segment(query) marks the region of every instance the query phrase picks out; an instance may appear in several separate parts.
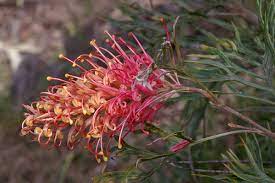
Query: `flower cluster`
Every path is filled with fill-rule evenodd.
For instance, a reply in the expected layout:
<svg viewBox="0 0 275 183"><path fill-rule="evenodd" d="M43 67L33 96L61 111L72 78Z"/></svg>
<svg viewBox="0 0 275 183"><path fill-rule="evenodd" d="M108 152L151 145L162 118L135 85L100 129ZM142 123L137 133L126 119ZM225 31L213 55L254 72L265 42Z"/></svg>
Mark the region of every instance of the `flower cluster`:
<svg viewBox="0 0 275 183"><path fill-rule="evenodd" d="M109 37L106 41L111 47L112 52L105 48L99 47L94 40L90 43L95 49L89 54L83 54L73 61L60 54L61 58L71 63L73 67L78 67L83 73L79 76L65 74L66 80L50 77L46 79L50 81L54 80L62 82L58 85L50 86L47 92L42 92L39 101L33 102L30 106L24 105L28 112L25 119L22 124L21 135L30 135L41 144L53 144L58 147L65 141L68 147L72 149L81 142L88 150L94 154L98 163L102 160L107 161L110 154L109 149L110 143L114 136L118 136L118 148L122 148L122 139L130 132L134 131L138 128L143 129L145 121L152 121L154 114L162 105L162 101L169 93L167 91L171 82L178 83L177 79L170 75L170 82L164 77L167 73L163 70L157 68L152 59L146 52L133 33L131 35L135 40L141 51L139 51L120 37L117 37L106 32ZM85 63L92 68L87 69L84 65Z"/></svg>

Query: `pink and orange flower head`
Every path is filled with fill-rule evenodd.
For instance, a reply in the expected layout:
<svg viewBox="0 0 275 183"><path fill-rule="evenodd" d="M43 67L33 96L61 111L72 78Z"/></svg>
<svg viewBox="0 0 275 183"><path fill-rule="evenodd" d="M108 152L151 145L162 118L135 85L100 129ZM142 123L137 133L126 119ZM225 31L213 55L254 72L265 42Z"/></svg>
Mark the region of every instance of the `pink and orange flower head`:
<svg viewBox="0 0 275 183"><path fill-rule="evenodd" d="M65 141L68 148L72 149L79 143L83 144L95 157L98 162L102 160L107 161L110 154L109 149L110 143L115 136L119 136L118 143L118 148L122 147L122 140L128 133L138 129L143 129L145 121L152 121L155 113L159 110L162 105L161 101L165 95L161 96L160 93L169 87L169 82L164 79L165 71L157 68L152 59L146 52L133 33L129 34L133 37L141 51L139 51L124 40L106 32L109 37L106 41L111 46L111 51L97 45L95 39L89 43L94 47L94 51L89 54L80 55L77 59L71 60L60 54L60 58L65 60L71 63L73 67L77 67L81 70L82 74L77 76L66 74L66 80L50 77L46 77L49 81L53 80L60 81L60 85L50 86L47 92L42 92L39 101L34 102L30 105L24 105L27 111L25 119L22 124L21 135L30 135L42 145L54 145L58 147L62 145ZM88 63L91 68L84 68L82 62ZM170 78L176 83L176 79Z"/></svg>

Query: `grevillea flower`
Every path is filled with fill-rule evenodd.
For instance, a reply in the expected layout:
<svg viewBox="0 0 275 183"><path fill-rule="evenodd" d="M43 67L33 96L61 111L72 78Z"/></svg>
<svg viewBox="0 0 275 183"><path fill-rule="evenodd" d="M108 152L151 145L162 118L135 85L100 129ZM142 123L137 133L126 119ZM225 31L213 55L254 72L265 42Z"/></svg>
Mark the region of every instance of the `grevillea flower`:
<svg viewBox="0 0 275 183"><path fill-rule="evenodd" d="M156 67L152 58L148 55L135 35L131 34L141 51L139 51L133 46L122 39L110 34L106 32L109 37L106 41L111 46L111 51L97 45L95 40L90 41L95 50L88 54L80 55L77 59L72 60L62 55L59 57L71 63L73 67L78 67L82 72L81 76L76 76L69 74L65 74L66 80L50 77L46 77L49 81L54 80L62 82L58 85L50 86L47 92L42 92L39 101L34 102L30 105L23 105L27 110L26 117L22 124L21 135L30 135L41 144L60 146L65 142L69 149L73 149L76 145L80 143L92 153L98 162L102 160L107 161L110 154L109 149L110 143L114 136L118 136L118 148L122 148L122 139L129 133L137 129L141 129L146 133L143 129L146 121L152 121L155 113L161 108L163 100L172 94L169 90L170 85L179 83L176 77ZM88 62L89 69L83 66ZM169 79L164 79L168 76Z"/></svg>

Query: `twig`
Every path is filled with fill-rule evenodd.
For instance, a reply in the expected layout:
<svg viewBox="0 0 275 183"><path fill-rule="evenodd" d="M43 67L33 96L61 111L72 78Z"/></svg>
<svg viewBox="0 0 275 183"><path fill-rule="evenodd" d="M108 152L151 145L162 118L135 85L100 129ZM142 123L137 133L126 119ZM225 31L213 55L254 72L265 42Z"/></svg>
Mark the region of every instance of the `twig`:
<svg viewBox="0 0 275 183"><path fill-rule="evenodd" d="M241 129L255 131L257 133L258 131L258 134L262 134L263 136L263 132L255 128L250 127L246 127L241 125L230 122L229 124L228 122L228 126L232 128L236 128Z"/></svg>
<svg viewBox="0 0 275 183"><path fill-rule="evenodd" d="M194 166L192 157L191 148L188 148L188 158L190 163L189 166L191 170L191 173L194 174L195 170L194 172ZM192 178L194 182L198 182L198 181L195 175L192 176Z"/></svg>
<svg viewBox="0 0 275 183"><path fill-rule="evenodd" d="M218 101L218 100L213 94L208 91L203 90L198 88L183 86L179 86L175 88L176 91L190 93L198 93L205 97L210 101L212 105L219 109L227 112L241 119L254 127L258 130L260 130L263 134L272 138L275 139L275 133L267 129L260 125L256 122L248 117L242 114L228 106Z"/></svg>
<svg viewBox="0 0 275 183"><path fill-rule="evenodd" d="M246 116L245 116L237 111L236 111L228 106L224 105L223 104L220 108L236 116L244 121L248 122L249 124L253 126L259 130L263 132L268 136L275 139L275 133L274 133L258 124L258 123Z"/></svg>
<svg viewBox="0 0 275 183"><path fill-rule="evenodd" d="M193 162L189 161L178 161L175 163L180 164L188 164L192 163L197 164L213 164L218 163L216 164L220 163L222 164L226 163L230 163L232 161L228 160L206 160L204 161L191 161ZM240 160L241 163L248 163L251 161L247 160ZM272 162L270 161L266 161L262 163L266 164L272 164Z"/></svg>
<svg viewBox="0 0 275 183"><path fill-rule="evenodd" d="M225 174L229 174L232 172L225 170L212 170L198 169L194 169L195 172L208 173L221 174L219 173Z"/></svg>

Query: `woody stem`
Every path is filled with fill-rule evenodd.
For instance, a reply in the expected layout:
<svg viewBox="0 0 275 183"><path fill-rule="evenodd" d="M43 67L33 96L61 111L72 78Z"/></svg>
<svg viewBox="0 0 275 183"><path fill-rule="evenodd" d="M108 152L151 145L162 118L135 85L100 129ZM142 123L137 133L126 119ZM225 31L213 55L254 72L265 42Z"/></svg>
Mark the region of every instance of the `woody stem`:
<svg viewBox="0 0 275 183"><path fill-rule="evenodd" d="M235 116L251 125L262 132L267 136L271 137L271 138L275 139L275 133L258 124L257 122L246 116L237 111L230 107L222 103L216 98L208 92L204 90L197 88L191 87L182 86L175 88L176 91L190 93L198 93L200 94L209 100L215 107L219 109L227 112L234 115Z"/></svg>

